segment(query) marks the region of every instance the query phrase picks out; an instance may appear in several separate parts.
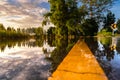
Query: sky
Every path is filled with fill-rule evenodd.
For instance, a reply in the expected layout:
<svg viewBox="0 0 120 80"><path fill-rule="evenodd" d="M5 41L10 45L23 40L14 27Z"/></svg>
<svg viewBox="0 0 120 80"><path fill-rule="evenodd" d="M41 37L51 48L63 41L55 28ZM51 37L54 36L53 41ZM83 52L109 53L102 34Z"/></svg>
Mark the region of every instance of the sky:
<svg viewBox="0 0 120 80"><path fill-rule="evenodd" d="M10 26L16 28L20 27L21 28L33 27L37 27L41 26L41 23L43 19L43 14L49 11L49 5L47 0L0 0L0 23L1 23L6 27ZM120 8L119 3L120 5L120 0L118 0L113 6L111 9L116 16L117 19L120 18Z"/></svg>
<svg viewBox="0 0 120 80"><path fill-rule="evenodd" d="M19 27L23 28L28 27L39 27L43 19L43 17L42 17L44 13L46 13L49 9L49 5L47 1L48 0L0 0L0 23L1 23L6 27L10 26L13 27L17 28Z"/></svg>
<svg viewBox="0 0 120 80"><path fill-rule="evenodd" d="M117 0L113 5L110 10L115 14L116 20L120 19L120 0Z"/></svg>

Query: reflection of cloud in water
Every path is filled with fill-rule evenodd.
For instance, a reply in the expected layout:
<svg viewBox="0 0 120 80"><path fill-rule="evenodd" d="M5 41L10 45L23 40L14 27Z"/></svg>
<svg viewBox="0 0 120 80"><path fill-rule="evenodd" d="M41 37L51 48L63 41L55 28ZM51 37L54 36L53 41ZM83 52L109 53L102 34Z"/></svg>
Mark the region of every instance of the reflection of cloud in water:
<svg viewBox="0 0 120 80"><path fill-rule="evenodd" d="M0 63L0 72L1 70L0 75L0 80L2 79L7 80L41 80L41 79L43 80L50 75L49 71L50 65L50 63L45 60L43 55L40 56L36 58L26 59L5 59L1 58L0 61L1 65ZM6 60L6 62L1 62L5 60Z"/></svg>
<svg viewBox="0 0 120 80"><path fill-rule="evenodd" d="M7 48L9 49L6 48L4 52L1 52L0 57L9 57L16 58L14 57L19 58L30 58L38 55L39 54L43 54L42 49L42 48L37 47L33 48L32 46L32 48L22 47L16 47L18 46L15 47L11 49Z"/></svg>
<svg viewBox="0 0 120 80"><path fill-rule="evenodd" d="M11 49L7 49L6 47L5 51L0 53L0 80L47 80L46 78L50 75L50 71L49 73L51 63L45 59L45 55L43 54L42 49L41 47L34 47L30 48L24 47L19 47L15 46L15 47Z"/></svg>
<svg viewBox="0 0 120 80"><path fill-rule="evenodd" d="M107 41L109 41L109 45L105 45L100 43L100 40L98 40L98 50L96 52L97 55L96 56L100 64L103 68L105 72L109 79L110 80L119 80L120 78L119 74L120 76L120 52L118 50L120 42L120 37L111 37L109 38L105 38L110 40ZM103 48L104 46L104 51L101 51L102 50L103 50L102 46ZM100 52L99 51L100 49Z"/></svg>
<svg viewBox="0 0 120 80"><path fill-rule="evenodd" d="M47 51L47 52L51 52L57 47L50 47L50 45L47 45L49 44L44 42L43 48L48 50Z"/></svg>
<svg viewBox="0 0 120 80"><path fill-rule="evenodd" d="M103 43L102 45L98 39L98 49L101 51L105 50L104 49Z"/></svg>
<svg viewBox="0 0 120 80"><path fill-rule="evenodd" d="M111 64L115 64L113 65L112 66L118 69L120 69L120 62L119 64L120 59L120 55L116 52L115 51L114 60L111 61Z"/></svg>

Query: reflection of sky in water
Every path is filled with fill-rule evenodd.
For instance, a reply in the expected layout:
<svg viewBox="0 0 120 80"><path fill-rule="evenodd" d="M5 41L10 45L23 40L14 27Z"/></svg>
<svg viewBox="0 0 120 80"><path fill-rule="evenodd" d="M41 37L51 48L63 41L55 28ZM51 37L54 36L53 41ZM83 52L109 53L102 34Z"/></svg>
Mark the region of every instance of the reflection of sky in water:
<svg viewBox="0 0 120 80"><path fill-rule="evenodd" d="M6 46L4 51L1 51L0 53L0 57L6 57L6 58L8 57L11 58L9 57L14 58L12 57L21 58L30 58L40 54L43 54L43 48L48 50L46 51L48 52L52 52L55 48L56 47L51 47L47 44L49 43L45 43L45 41L43 47L28 47L27 45L23 46L19 46L17 45L11 48L10 48Z"/></svg>
<svg viewBox="0 0 120 80"><path fill-rule="evenodd" d="M43 52L43 48L48 49L46 50L51 51L55 49L55 47L51 47L46 43L44 43L43 47L31 47L30 45L30 47L26 45L24 46L20 46L20 47L17 45L13 47L9 48L10 47L6 47L4 51L0 52L0 80L47 80L47 77L50 76L51 73L49 72L51 64L51 62L46 60L46 56Z"/></svg>
<svg viewBox="0 0 120 80"><path fill-rule="evenodd" d="M99 63L103 63L103 62L105 63L101 65L104 67L104 71L105 69L108 76L109 76L109 80L119 80L120 78L119 74L120 76L120 52L117 52L119 51L115 48L118 47L119 47L119 43L120 39L119 37L113 37L111 38L112 42L110 42L110 45L104 45L101 43L100 42L98 39L98 50L102 52L98 53L97 51L97 55L98 54L104 54L102 53L106 54L104 56L102 55L102 57L101 61L99 58L97 59L101 62ZM111 49L112 46L115 46L114 49ZM101 57L101 56L96 56L99 57ZM109 56L110 60L108 58Z"/></svg>
<svg viewBox="0 0 120 80"><path fill-rule="evenodd" d="M111 66L114 66L112 67L119 68L120 70L120 53L119 55L116 51L115 53L114 58L115 59L111 60L111 64L115 64Z"/></svg>
<svg viewBox="0 0 120 80"><path fill-rule="evenodd" d="M120 52L117 51L116 47L120 47L117 45L119 38L115 37L112 37L112 41L110 45L107 45L108 49L109 47L110 52L108 54L112 51L114 52L114 57L111 62L117 61L116 62L120 61ZM105 45L104 45L99 41L101 40L96 41L98 42L98 50L103 51L106 49L107 50L105 47ZM111 51L111 46L113 46L113 45L117 46L112 50Z"/></svg>
<svg viewBox="0 0 120 80"><path fill-rule="evenodd" d="M44 42L43 48L47 49L47 52L51 52L57 47L49 47L51 46L47 44L49 43Z"/></svg>
<svg viewBox="0 0 120 80"><path fill-rule="evenodd" d="M36 54L43 54L42 49L43 48L35 47L30 47L32 48L21 46L23 47L14 46L14 48L8 48L7 46L3 52L1 52L0 57L15 57L28 58L31 56L34 56Z"/></svg>
<svg viewBox="0 0 120 80"><path fill-rule="evenodd" d="M104 50L104 46L102 45L100 41L98 41L98 48L101 52L102 51Z"/></svg>

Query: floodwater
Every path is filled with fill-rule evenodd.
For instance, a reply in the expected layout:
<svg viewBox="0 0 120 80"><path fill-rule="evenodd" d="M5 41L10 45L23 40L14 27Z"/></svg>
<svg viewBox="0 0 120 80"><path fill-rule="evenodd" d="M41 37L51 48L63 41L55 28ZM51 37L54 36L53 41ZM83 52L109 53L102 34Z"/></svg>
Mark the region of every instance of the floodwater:
<svg viewBox="0 0 120 80"><path fill-rule="evenodd" d="M38 39L22 40L18 41L14 40L4 40L0 41L0 80L47 80L49 76L53 73L64 58L76 42L78 40L74 39L59 39L55 40L55 39L50 38L48 39ZM106 74L109 80L120 80L120 41L120 37L91 37L87 38L84 38L84 40L88 45L91 50Z"/></svg>
<svg viewBox="0 0 120 80"><path fill-rule="evenodd" d="M43 48L47 48L51 50L50 51L54 50L55 47L50 47L47 43L41 42L41 44L38 40L39 44L36 43L36 40L32 39L28 41L21 41L17 42L19 41L13 42L15 41L5 42L7 41L1 42L0 46L1 50L0 55L0 80L48 80L46 79L50 74L49 70L50 68L51 62L45 59L46 57L43 52Z"/></svg>
<svg viewBox="0 0 120 80"><path fill-rule="evenodd" d="M47 40L43 39L31 39L29 40L23 40L19 41L13 40L4 40L0 41L0 80L47 80L50 75L54 72L57 67L64 58L69 51L75 43L74 40L68 40L60 39L56 40L52 39Z"/></svg>
<svg viewBox="0 0 120 80"><path fill-rule="evenodd" d="M93 37L95 38L91 37L93 38L86 38L85 40L91 50L95 56L98 61L100 65L103 69L107 76L109 80L120 80L120 37Z"/></svg>

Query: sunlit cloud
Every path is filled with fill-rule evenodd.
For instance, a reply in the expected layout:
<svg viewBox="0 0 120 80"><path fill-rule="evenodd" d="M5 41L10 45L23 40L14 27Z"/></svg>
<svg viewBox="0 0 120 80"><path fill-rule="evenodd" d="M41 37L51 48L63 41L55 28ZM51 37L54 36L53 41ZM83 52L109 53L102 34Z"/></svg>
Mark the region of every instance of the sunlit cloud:
<svg viewBox="0 0 120 80"><path fill-rule="evenodd" d="M16 28L17 26L22 27L26 27L27 24L27 27L36 27L40 26L43 19L43 14L47 12L49 10L48 8L49 4L48 4L47 0L0 0L0 23L3 23L7 28L7 26L11 26L11 25ZM47 5L45 6L47 7L43 7L42 3Z"/></svg>
<svg viewBox="0 0 120 80"><path fill-rule="evenodd" d="M49 12L49 7L48 0L0 0L0 23L4 24L5 27L11 26L16 28L18 27L22 27L20 28L25 27L23 28L28 27L36 27L40 26L43 19L43 14L47 12L48 10ZM116 18L120 18L120 5L119 7L120 0L117 0L119 1L115 3L111 9L116 16Z"/></svg>

